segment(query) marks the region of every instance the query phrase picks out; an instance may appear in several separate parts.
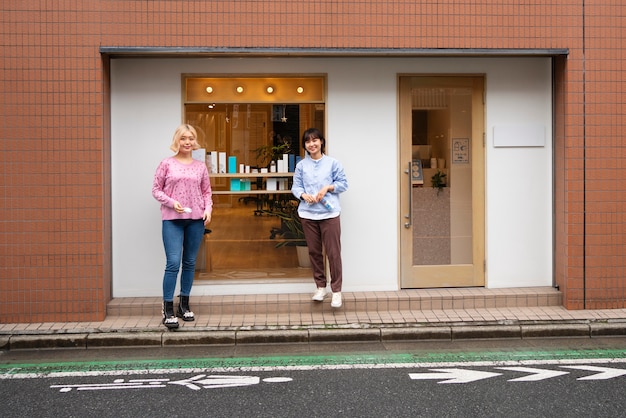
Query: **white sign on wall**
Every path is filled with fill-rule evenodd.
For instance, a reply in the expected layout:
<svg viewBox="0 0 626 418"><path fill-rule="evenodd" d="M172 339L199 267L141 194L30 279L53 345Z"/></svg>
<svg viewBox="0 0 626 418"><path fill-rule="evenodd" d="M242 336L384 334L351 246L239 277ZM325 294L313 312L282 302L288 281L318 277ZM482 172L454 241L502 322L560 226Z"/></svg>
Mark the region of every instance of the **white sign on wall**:
<svg viewBox="0 0 626 418"><path fill-rule="evenodd" d="M541 125L527 125L525 126L494 126L493 135L494 133L494 147L545 147L545 127Z"/></svg>

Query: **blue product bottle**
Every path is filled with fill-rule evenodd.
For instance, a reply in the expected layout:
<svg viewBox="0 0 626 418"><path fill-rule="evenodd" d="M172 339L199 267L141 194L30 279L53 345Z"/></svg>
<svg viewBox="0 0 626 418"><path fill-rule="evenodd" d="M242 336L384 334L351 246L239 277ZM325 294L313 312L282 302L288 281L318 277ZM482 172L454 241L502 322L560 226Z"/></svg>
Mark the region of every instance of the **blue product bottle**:
<svg viewBox="0 0 626 418"><path fill-rule="evenodd" d="M321 201L321 202L327 210L331 211L335 208L334 207L328 200L329 199L323 198Z"/></svg>

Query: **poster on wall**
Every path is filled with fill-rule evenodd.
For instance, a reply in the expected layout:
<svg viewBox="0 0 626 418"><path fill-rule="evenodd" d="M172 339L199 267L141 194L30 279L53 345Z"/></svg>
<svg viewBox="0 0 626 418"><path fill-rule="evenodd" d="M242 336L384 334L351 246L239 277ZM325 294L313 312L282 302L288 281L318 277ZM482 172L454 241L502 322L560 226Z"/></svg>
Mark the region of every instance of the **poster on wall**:
<svg viewBox="0 0 626 418"><path fill-rule="evenodd" d="M412 160L411 167L411 182L413 186L418 185L422 185L424 184L423 173L422 167L421 160L417 159L419 160Z"/></svg>
<svg viewBox="0 0 626 418"><path fill-rule="evenodd" d="M469 138L452 138L452 164L469 164Z"/></svg>

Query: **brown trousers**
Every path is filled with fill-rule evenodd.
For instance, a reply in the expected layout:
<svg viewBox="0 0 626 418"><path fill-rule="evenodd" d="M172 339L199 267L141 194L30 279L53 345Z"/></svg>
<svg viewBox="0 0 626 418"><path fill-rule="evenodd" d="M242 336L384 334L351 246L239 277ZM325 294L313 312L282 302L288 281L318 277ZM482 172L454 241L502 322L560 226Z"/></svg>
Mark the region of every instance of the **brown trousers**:
<svg viewBox="0 0 626 418"><path fill-rule="evenodd" d="M318 288L323 288L327 286L327 280L325 272L324 257L324 249L328 258L331 280L331 288L332 292L340 292L342 288L341 232L340 221L340 216L334 218L318 220L301 219L304 233L308 248L309 256L312 266L314 280Z"/></svg>

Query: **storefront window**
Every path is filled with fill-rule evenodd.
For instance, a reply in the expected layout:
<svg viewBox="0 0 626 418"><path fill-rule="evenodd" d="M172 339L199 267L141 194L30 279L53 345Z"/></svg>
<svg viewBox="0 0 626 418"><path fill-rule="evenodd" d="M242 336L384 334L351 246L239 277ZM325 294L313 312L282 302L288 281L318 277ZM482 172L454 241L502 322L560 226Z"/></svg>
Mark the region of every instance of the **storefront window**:
<svg viewBox="0 0 626 418"><path fill-rule="evenodd" d="M295 164L305 154L300 145L301 132L310 127L325 128L325 107L323 101L323 79L285 78L192 78L186 80L184 121L197 129L201 148L195 158L204 158L210 171L214 205L213 218L199 253L196 269L197 280L227 280L258 279L283 280L309 278L311 274L296 209L298 203L290 192ZM249 101L235 102L244 93ZM307 91L310 102L300 102ZM276 103L277 98L283 102Z"/></svg>

